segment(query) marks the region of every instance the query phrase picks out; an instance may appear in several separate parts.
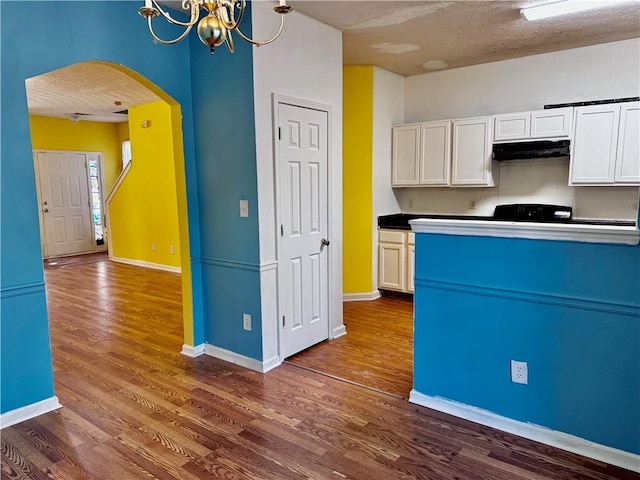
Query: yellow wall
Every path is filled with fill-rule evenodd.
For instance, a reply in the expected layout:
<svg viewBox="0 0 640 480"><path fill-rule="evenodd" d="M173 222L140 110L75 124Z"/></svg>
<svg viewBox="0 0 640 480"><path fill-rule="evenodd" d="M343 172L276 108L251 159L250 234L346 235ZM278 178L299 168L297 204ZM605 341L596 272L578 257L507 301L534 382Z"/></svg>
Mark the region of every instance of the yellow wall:
<svg viewBox="0 0 640 480"><path fill-rule="evenodd" d="M132 152L132 167L111 201L109 207L109 223L111 239L111 250L114 257L180 268L181 263L176 184L172 107L168 104L161 101L129 108L129 130ZM142 127L142 121L150 122L147 128ZM175 253L169 253L172 245Z"/></svg>
<svg viewBox="0 0 640 480"><path fill-rule="evenodd" d="M372 254L372 224L373 220L372 169L373 103L373 67L345 66L343 70L343 263L343 293L369 293L373 290L372 273L373 269Z"/></svg>
<svg viewBox="0 0 640 480"><path fill-rule="evenodd" d="M75 122L65 119L37 116L30 116L32 148L38 150L60 150L102 152L104 180L106 190L103 194L106 196L115 182L121 170L121 148L118 139L118 124L82 121Z"/></svg>

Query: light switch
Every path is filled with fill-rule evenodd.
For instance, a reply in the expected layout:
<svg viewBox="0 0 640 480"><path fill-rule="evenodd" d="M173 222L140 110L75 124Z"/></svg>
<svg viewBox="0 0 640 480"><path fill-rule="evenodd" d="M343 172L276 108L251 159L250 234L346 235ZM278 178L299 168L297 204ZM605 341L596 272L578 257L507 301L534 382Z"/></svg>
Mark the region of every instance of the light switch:
<svg viewBox="0 0 640 480"><path fill-rule="evenodd" d="M248 200L240 200L240 217L248 217L249 213Z"/></svg>

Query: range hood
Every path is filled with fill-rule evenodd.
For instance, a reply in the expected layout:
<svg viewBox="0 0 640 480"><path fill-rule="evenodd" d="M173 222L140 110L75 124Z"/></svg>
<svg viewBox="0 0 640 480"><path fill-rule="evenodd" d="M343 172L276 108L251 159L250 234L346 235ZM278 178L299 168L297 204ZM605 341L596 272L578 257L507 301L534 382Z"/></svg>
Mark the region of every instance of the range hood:
<svg viewBox="0 0 640 480"><path fill-rule="evenodd" d="M542 158L565 157L570 155L570 141L566 139L562 140L546 140L504 143L497 143L493 145L493 160L502 161L524 159L535 159Z"/></svg>

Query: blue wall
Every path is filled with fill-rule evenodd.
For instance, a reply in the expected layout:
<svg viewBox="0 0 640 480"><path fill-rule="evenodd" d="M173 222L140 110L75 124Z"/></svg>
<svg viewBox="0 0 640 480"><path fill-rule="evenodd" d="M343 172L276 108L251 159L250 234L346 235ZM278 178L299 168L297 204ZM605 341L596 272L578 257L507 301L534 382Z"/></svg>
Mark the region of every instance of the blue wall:
<svg viewBox="0 0 640 480"><path fill-rule="evenodd" d="M414 390L425 395L441 397L488 410L506 417L543 426L636 454L640 453L640 247L553 241L427 234L417 234L416 239L416 262ZM528 362L529 385L521 385L510 382L510 359Z"/></svg>
<svg viewBox="0 0 640 480"><path fill-rule="evenodd" d="M45 399L53 395L52 371L44 288L33 161L31 149L25 85L25 79L79 62L101 60L125 65L151 80L182 105L191 256L200 259L200 239L195 157L194 153L189 44L185 42L172 46L155 45L137 11L141 2L80 1L66 2L4 2L0 3L1 83L1 189L0 196L1 238L0 277L2 294L0 334L1 340L1 413ZM200 270L196 260L193 274L194 316L202 312L202 300ZM201 319L196 318L196 339L204 337Z"/></svg>
<svg viewBox="0 0 640 480"><path fill-rule="evenodd" d="M203 275L205 288L208 293L205 303L205 342L262 361L262 344L260 318L259 238L252 47L235 35L235 54L229 54L225 46L219 46L213 56L195 35L191 35L191 50L192 88L199 195ZM242 198L249 201L249 218L239 217L239 202ZM243 34L251 35L251 13L247 10L242 25ZM243 330L242 313L252 314L252 331Z"/></svg>

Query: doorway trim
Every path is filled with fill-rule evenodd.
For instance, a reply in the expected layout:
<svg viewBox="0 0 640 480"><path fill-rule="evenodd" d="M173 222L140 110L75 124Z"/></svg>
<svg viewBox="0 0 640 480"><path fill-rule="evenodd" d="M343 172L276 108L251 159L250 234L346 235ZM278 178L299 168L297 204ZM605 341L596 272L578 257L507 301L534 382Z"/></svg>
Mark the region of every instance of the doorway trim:
<svg viewBox="0 0 640 480"><path fill-rule="evenodd" d="M327 114L327 221L327 236L333 243L334 249L329 249L327 253L328 257L328 289L328 336L329 340L345 335L346 330L340 316L340 325L335 325L338 319L334 317L334 310L333 305L337 302L342 302L342 296L337 299L332 287L338 275L341 275L341 271L336 271L333 260L335 248L342 248L342 240L334 237L336 233L333 226L335 212L332 207L335 194L335 190L332 186L333 171L335 167L332 152L333 138L332 134L333 120L332 108L330 105L280 94L273 92L272 97L272 132L273 164L275 236L276 242L276 277L278 281L277 296L275 300L277 339L278 363L282 363L284 359L282 349L282 330L280 322L282 314L280 306L282 291L282 286L279 281L280 277L280 269L283 268L282 241L278 226L282 224L280 194L280 176L279 127L280 122L279 113L280 104L320 111Z"/></svg>

